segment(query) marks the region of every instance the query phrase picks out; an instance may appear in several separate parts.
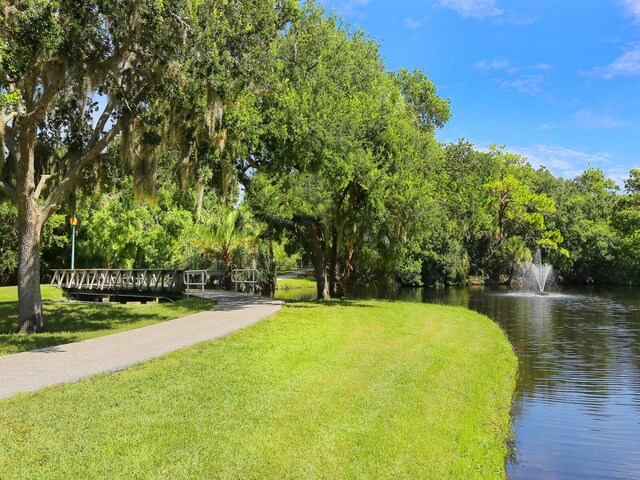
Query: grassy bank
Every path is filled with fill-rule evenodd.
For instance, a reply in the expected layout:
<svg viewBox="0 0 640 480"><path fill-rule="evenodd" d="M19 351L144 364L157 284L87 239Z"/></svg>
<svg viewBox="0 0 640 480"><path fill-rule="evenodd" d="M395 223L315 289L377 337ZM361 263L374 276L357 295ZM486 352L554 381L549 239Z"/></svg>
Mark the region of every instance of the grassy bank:
<svg viewBox="0 0 640 480"><path fill-rule="evenodd" d="M372 479L379 478L472 479L502 478L509 424L509 409L515 381L516 359L502 331L486 317L463 309L421 304L362 301L323 304L295 303L286 307L276 316L223 339L188 348L113 375L101 375L75 385L62 386L0 402L0 479L132 478L177 479L192 478L245 478Z"/></svg>
<svg viewBox="0 0 640 480"><path fill-rule="evenodd" d="M287 301L306 300L315 300L317 297L317 286L315 279L305 278L298 277L300 278L282 279L277 281L275 297L279 299Z"/></svg>
<svg viewBox="0 0 640 480"><path fill-rule="evenodd" d="M16 334L18 323L17 287L0 287L0 356L25 351L73 342L133 329L191 314L203 310L211 308L212 302L199 299L184 300L173 303L138 305L130 305L67 302L63 301L62 290L43 284L42 288L45 331L36 335L26 335Z"/></svg>
<svg viewBox="0 0 640 480"><path fill-rule="evenodd" d="M281 279L277 281L277 289L288 290L295 289L316 288L316 280L309 278L291 278L289 279Z"/></svg>

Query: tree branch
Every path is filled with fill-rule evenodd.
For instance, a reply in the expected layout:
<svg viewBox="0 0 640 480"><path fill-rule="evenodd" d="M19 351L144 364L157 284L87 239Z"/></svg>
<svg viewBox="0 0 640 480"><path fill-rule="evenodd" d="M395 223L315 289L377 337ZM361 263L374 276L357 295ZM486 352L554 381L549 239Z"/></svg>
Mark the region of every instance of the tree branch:
<svg viewBox="0 0 640 480"><path fill-rule="evenodd" d="M5 145L11 155L15 158L17 158L18 146L15 138L15 134L14 129L10 127L5 125L4 130L4 135Z"/></svg>
<svg viewBox="0 0 640 480"><path fill-rule="evenodd" d="M15 203L17 203L17 193L15 189L15 188L5 181L1 180L0 181L0 193L4 194L7 197Z"/></svg>
<svg viewBox="0 0 640 480"><path fill-rule="evenodd" d="M37 200L40 196L46 184L46 182L54 175L47 174L43 174L45 175L42 175L34 193L34 199Z"/></svg>
<svg viewBox="0 0 640 480"><path fill-rule="evenodd" d="M79 158L74 162L58 184L49 195L41 207L41 212L44 220L48 219L57 209L61 203L77 184L84 169L95 161L101 153L115 138L121 131L124 125L124 120L120 119L99 141L94 144Z"/></svg>
<svg viewBox="0 0 640 480"><path fill-rule="evenodd" d="M17 117L18 113L17 111L14 111L9 114L9 115L2 117L1 121L3 125L6 125L12 120L16 117Z"/></svg>
<svg viewBox="0 0 640 480"><path fill-rule="evenodd" d="M50 84L45 87L45 88L35 109L23 116L24 119L31 124L34 125L38 122L44 117L49 106L51 102L59 92L60 88L55 88Z"/></svg>
<svg viewBox="0 0 640 480"><path fill-rule="evenodd" d="M92 144L97 142L102 134L107 123L113 112L115 107L114 103L110 99L107 104L97 123L91 138L91 142Z"/></svg>
<svg viewBox="0 0 640 480"><path fill-rule="evenodd" d="M122 42L119 47L114 50L113 54L104 60L101 65L107 71L115 72L119 69L119 65L133 44L136 37L135 33L139 24L133 21L134 16L139 9L142 2L138 0L130 2L127 17L127 31L122 36ZM108 28L110 37L113 39L116 37L115 32Z"/></svg>
<svg viewBox="0 0 640 480"><path fill-rule="evenodd" d="M184 20L177 14L174 12L170 10L168 10L169 15L176 19L186 30L190 30L192 29L191 25Z"/></svg>

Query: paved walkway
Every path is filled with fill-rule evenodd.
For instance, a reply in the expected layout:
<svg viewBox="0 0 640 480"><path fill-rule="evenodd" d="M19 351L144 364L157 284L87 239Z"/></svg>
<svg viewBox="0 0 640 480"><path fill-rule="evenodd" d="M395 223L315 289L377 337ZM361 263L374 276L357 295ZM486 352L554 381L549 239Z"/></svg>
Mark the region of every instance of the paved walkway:
<svg viewBox="0 0 640 480"><path fill-rule="evenodd" d="M156 357L190 345L224 336L273 315L281 309L282 301L234 292L205 292L205 297L217 300L217 305L211 310L133 330L83 341L0 357L0 398L6 398L21 392L27 392L62 383L70 383L99 373L120 371L148 359Z"/></svg>

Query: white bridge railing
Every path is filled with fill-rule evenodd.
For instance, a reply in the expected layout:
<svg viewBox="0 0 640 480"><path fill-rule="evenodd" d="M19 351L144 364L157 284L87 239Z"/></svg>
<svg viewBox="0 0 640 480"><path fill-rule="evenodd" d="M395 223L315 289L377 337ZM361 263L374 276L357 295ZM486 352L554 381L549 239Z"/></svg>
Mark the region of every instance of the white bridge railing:
<svg viewBox="0 0 640 480"><path fill-rule="evenodd" d="M62 269L53 271L52 285L61 288L84 290L130 291L159 293L168 292L178 292L183 289L182 278L182 270L166 270L144 269L137 270L125 269Z"/></svg>
<svg viewBox="0 0 640 480"><path fill-rule="evenodd" d="M227 270L175 270L141 269L59 269L54 271L51 285L61 288L85 291L120 292L161 293L180 293L186 290L187 296L190 290L196 289L204 291L206 286L210 286L222 288ZM236 292L244 285L250 286L251 292L255 293L255 287L258 282L258 271L254 269L234 269L230 272L230 280Z"/></svg>
<svg viewBox="0 0 640 480"><path fill-rule="evenodd" d="M223 287L224 279L228 272L224 270L185 270L183 276L183 281L186 291L188 297L189 295L189 290L199 290L203 293L207 285ZM231 282L237 292L242 285L249 285L253 294L255 291L255 286L258 282L258 270L254 269L232 269L230 272Z"/></svg>

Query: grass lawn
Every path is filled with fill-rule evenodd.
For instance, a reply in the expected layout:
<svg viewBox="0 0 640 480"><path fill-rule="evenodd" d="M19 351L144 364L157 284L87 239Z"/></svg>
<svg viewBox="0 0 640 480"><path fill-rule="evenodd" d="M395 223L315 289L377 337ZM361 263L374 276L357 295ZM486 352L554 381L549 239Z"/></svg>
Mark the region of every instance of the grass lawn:
<svg viewBox="0 0 640 480"><path fill-rule="evenodd" d="M69 302L63 301L62 290L43 284L42 289L45 323L45 331L36 335L17 334L18 318L17 287L0 287L0 356L25 351L73 342L133 329L187 315L203 310L211 308L212 302L200 299L183 300L173 303L139 305L99 304Z"/></svg>
<svg viewBox="0 0 640 480"><path fill-rule="evenodd" d="M184 349L116 374L100 375L74 385L61 386L0 401L0 479L136 478L141 479L378 479L482 479L503 478L517 361L503 332L487 318L464 309L434 305L369 301L324 303L295 303L285 306L278 315L225 338Z"/></svg>
<svg viewBox="0 0 640 480"><path fill-rule="evenodd" d="M41 293L43 300L59 300L64 299L63 293L62 289L54 287L50 285L41 285ZM0 302L17 302L18 298L17 287L15 286L11 286L9 287L0 287Z"/></svg>
<svg viewBox="0 0 640 480"><path fill-rule="evenodd" d="M283 279L277 280L277 289L285 290L296 289L312 288L316 288L316 280L309 278L293 278L289 279Z"/></svg>

